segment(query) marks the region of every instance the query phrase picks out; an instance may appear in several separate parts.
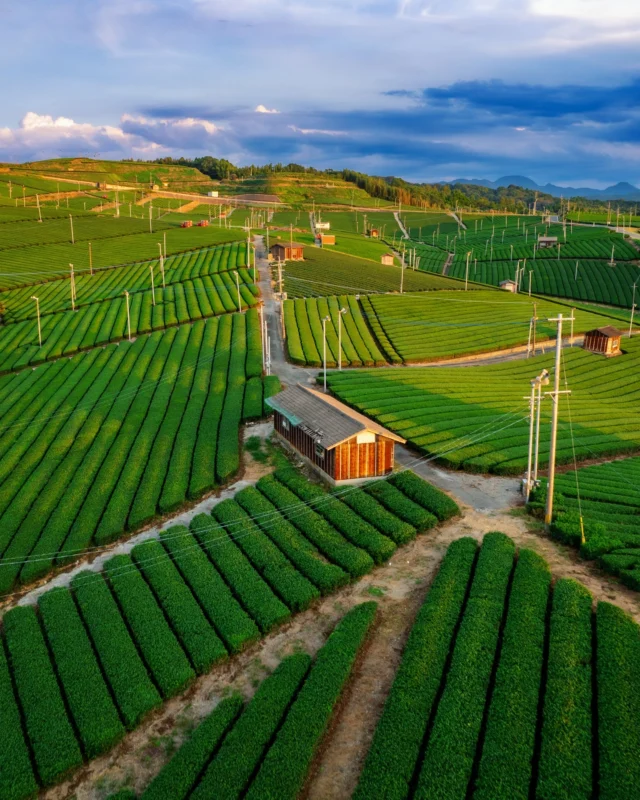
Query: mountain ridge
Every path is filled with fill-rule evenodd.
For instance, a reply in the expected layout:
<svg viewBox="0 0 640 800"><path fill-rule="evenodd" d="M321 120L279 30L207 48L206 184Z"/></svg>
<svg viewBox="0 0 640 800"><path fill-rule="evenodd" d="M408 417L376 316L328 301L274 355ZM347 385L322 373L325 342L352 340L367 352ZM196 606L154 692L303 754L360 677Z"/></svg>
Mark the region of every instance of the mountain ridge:
<svg viewBox="0 0 640 800"><path fill-rule="evenodd" d="M563 187L548 183L544 185L538 184L529 177L518 175L513 175L500 178L495 181L484 179L469 179L461 178L446 182L450 185L463 184L482 186L493 189L503 188L512 185L532 190L536 190L556 197L582 197L592 199L617 200L640 200L640 189L628 182L620 182L602 190L586 187Z"/></svg>

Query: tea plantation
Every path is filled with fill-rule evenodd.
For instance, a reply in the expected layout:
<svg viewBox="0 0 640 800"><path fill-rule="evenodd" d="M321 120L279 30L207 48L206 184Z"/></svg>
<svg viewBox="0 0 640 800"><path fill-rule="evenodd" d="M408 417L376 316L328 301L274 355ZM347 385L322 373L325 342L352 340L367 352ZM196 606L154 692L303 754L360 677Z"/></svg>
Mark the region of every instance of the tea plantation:
<svg viewBox="0 0 640 800"><path fill-rule="evenodd" d="M592 596L582 584L564 578L553 583L547 563L532 550L520 549L503 533L486 534L479 552L475 539L456 540L450 547L407 641L399 668L379 722L354 796L355 800L403 800L407 797L488 800L526 800L531 797L617 800L636 795L640 775L640 630L619 607L600 601L594 611Z"/></svg>
<svg viewBox="0 0 640 800"><path fill-rule="evenodd" d="M436 360L485 352L492 352L527 344L530 334L530 322L535 312L538 318L535 328L535 340L539 348L555 336L556 326L546 320L559 314L571 315L571 309L546 300L483 290L466 292L442 290L401 295L379 295L314 298L285 301L284 308L288 352L292 362L321 366L323 345L322 319L330 315L331 321L327 324L328 366L336 366L338 358L338 314L340 307L348 310L342 317L342 366L378 365L387 362L396 364ZM574 334L578 335L586 330L611 324L611 319L579 308L575 313Z"/></svg>
<svg viewBox="0 0 640 800"><path fill-rule="evenodd" d="M330 495L291 469L284 469L214 506L213 513L194 516L189 529L176 526L108 561L100 572L82 572L74 577L70 588L56 588L42 595L35 606L19 606L4 613L0 657L0 795L7 800L22 800L41 786L55 784L86 761L110 748L164 700L184 690L195 678L326 595L389 559L398 547L459 512L453 501L414 475L397 476L381 493L377 481L362 488L348 487ZM278 785L278 795L295 797L376 610L370 603L346 616L311 666L308 656L295 656L283 664L256 695L220 749L205 731L215 727L220 738L240 709L238 704L223 725L211 721L195 739L200 745L188 745L149 788L149 797L163 796L160 787L173 786L166 796L186 795L215 751L219 754L202 779L201 795L211 786L215 796L237 797L252 776L255 780L254 797ZM201 767L184 757L195 747ZM297 698L280 725L295 694ZM266 745L271 749L262 763Z"/></svg>
<svg viewBox="0 0 640 800"><path fill-rule="evenodd" d="M482 366L331 372L328 377L329 387L340 399L407 439L423 453L438 459L443 464L472 471L517 474L526 468L528 435L528 395L531 380L544 368L553 371L553 356L546 356ZM564 396L560 401L560 424L558 440L558 462L562 465L573 461L569 413L572 417L577 459L582 460L640 451L640 413L637 408L640 391L636 377L640 362L640 339L623 340L624 355L610 360L577 348L565 350L562 385L567 378L572 394L569 402ZM546 464L550 431L551 402L547 398L543 403L541 433L541 465Z"/></svg>
<svg viewBox="0 0 640 800"><path fill-rule="evenodd" d="M628 458L565 472L557 477L552 533L562 541L580 547L581 554L586 558L597 558L601 567L619 577L624 584L640 591L640 458ZM529 509L540 513L546 497L546 482L542 481L542 487L533 494ZM580 515L583 519L585 542L581 541Z"/></svg>

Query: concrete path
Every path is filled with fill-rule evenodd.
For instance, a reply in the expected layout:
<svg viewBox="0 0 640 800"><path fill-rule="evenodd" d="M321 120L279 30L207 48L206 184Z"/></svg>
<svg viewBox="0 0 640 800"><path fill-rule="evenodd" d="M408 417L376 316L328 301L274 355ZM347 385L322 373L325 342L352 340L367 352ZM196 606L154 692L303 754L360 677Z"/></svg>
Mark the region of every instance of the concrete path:
<svg viewBox="0 0 640 800"><path fill-rule="evenodd" d="M522 502L522 496L520 492L520 481L516 478L492 477L456 471L445 471L423 457L411 451L405 446L396 445L395 463L403 468L410 468L417 474L437 487L450 494L458 501L483 514L515 506Z"/></svg>
<svg viewBox="0 0 640 800"><path fill-rule="evenodd" d="M410 238L408 233L400 217L399 212L395 211L394 214L396 221L402 232L404 240Z"/></svg>
<svg viewBox="0 0 640 800"><path fill-rule="evenodd" d="M315 378L321 370L302 367L289 363L286 358L285 345L282 332L281 305L280 301L273 289L271 279L271 269L268 261L266 248L263 235L255 235L254 241L259 278L258 284L263 298L263 311L267 324L267 332L270 338L271 354L271 373L279 376L282 382L287 385L292 385L296 383L315 383Z"/></svg>

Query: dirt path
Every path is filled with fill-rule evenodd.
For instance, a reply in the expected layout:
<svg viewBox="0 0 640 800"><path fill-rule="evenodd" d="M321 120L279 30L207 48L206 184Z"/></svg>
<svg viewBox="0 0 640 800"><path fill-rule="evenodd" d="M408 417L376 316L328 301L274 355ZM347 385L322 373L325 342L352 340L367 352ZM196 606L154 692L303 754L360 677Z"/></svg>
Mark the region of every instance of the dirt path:
<svg viewBox="0 0 640 800"><path fill-rule="evenodd" d="M193 200L186 203L171 211L177 213L187 213L200 205L200 200Z"/></svg>
<svg viewBox="0 0 640 800"><path fill-rule="evenodd" d="M396 211L394 215L396 221L403 234L403 238L408 240L410 238L408 233L400 217L400 214Z"/></svg>

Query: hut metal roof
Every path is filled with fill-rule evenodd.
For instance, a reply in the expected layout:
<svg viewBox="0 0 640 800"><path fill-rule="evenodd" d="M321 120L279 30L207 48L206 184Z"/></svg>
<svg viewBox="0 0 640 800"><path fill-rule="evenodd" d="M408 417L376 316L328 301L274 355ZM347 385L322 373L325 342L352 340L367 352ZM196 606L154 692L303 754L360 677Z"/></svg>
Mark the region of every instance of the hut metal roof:
<svg viewBox="0 0 640 800"><path fill-rule="evenodd" d="M600 328L589 331L584 335L587 335L596 333L600 333L609 338L614 338L622 336L622 332L616 328L612 326L605 326Z"/></svg>
<svg viewBox="0 0 640 800"><path fill-rule="evenodd" d="M267 405L279 412L294 425L302 428L328 451L364 431L370 431L403 444L406 440L345 405L337 399L310 388L297 384L266 400Z"/></svg>
<svg viewBox="0 0 640 800"><path fill-rule="evenodd" d="M283 247L287 247L302 248L306 247L307 245L297 242L293 242L282 240L277 240L270 245L270 250L277 246Z"/></svg>

